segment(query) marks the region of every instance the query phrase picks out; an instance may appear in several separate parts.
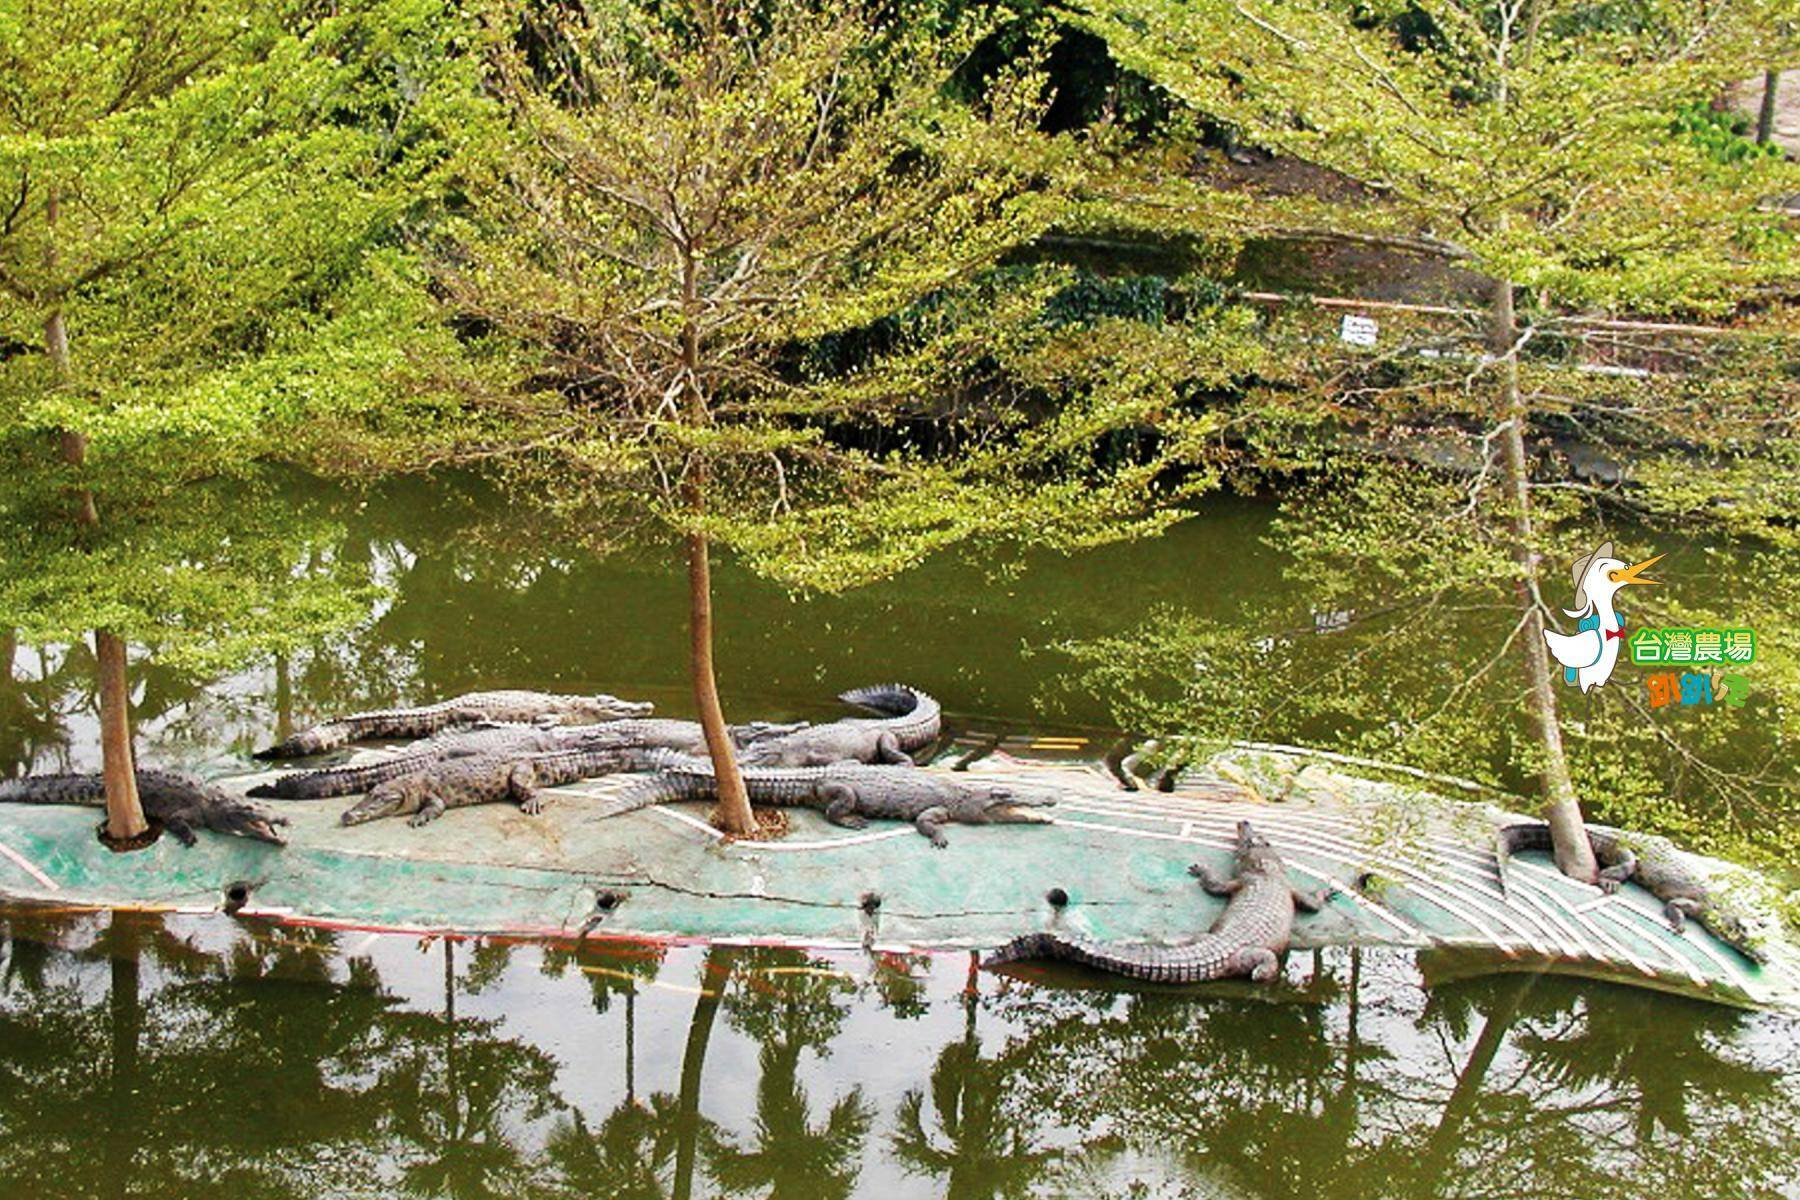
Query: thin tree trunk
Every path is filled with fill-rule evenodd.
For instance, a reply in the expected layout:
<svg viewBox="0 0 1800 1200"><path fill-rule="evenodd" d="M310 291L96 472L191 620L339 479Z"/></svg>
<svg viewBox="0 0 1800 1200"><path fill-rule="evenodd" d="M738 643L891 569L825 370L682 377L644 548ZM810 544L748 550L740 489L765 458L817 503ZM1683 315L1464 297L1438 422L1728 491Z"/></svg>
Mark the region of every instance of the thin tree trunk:
<svg viewBox="0 0 1800 1200"><path fill-rule="evenodd" d="M94 638L98 673L102 760L107 812L107 832L112 839L121 841L142 835L148 827L143 814L136 784L134 754L130 724L130 703L125 643L111 632L95 631Z"/></svg>
<svg viewBox="0 0 1800 1200"><path fill-rule="evenodd" d="M713 814L713 823L726 832L740 835L754 832L756 825L720 703L713 660L713 627L709 548L706 536L697 532L687 535L690 623L690 673L697 710L717 783L718 804Z"/></svg>
<svg viewBox="0 0 1800 1200"><path fill-rule="evenodd" d="M131 732L124 642L109 631L97 630L94 634L108 837L121 842L139 837L148 829L137 790ZM66 320L59 300L45 319L45 344L59 387L70 384L73 374ZM74 494L73 519L81 529L90 530L100 523L93 490L81 486ZM60 437L63 461L76 468L85 464L88 439L77 431L65 430ZM60 200L54 188L46 198L46 222L50 232L48 253L53 267L56 247L55 227L59 218Z"/></svg>
<svg viewBox="0 0 1800 1200"><path fill-rule="evenodd" d="M14 666L18 653L17 631L10 628L0 629L0 731L9 728L17 732L14 736L0 737L0 779L11 778L23 772L29 757L30 702L27 693L15 673Z"/></svg>
<svg viewBox="0 0 1800 1200"><path fill-rule="evenodd" d="M1501 279L1495 283L1490 313L1490 348L1499 370L1504 433L1503 442L1511 512L1512 554L1518 570L1517 593L1525 614L1521 637L1527 688L1527 716L1542 758L1541 775L1545 819L1551 828L1556 863L1563 874L1591 883L1598 878L1598 869L1586 832L1563 745L1550 660L1544 637L1543 604L1539 588L1527 460L1523 437L1527 414L1519 383L1512 283Z"/></svg>
<svg viewBox="0 0 1800 1200"><path fill-rule="evenodd" d="M446 1081L446 1124L452 1142L460 1141L462 1133L462 1108L457 1059L457 1021L455 1000L456 990L454 939L446 936L444 940L445 1046Z"/></svg>
<svg viewBox="0 0 1800 1200"><path fill-rule="evenodd" d="M627 1103L636 1104L635 1085L635 996L637 988L635 982L625 995L624 1019L625 1083Z"/></svg>
<svg viewBox="0 0 1800 1200"><path fill-rule="evenodd" d="M690 676L698 715L714 771L718 801L712 822L727 833L743 835L755 832L755 821L720 703L713 657L713 625L709 543L706 534L696 527L686 534L690 629ZM686 378L686 419L693 427L704 427L711 419L700 384L701 351L696 313L698 301L698 270L695 250L689 246L684 256L683 285L684 303L689 314L682 331L682 363ZM706 463L698 455L689 465L682 488L684 505L690 520L697 520L705 513Z"/></svg>
<svg viewBox="0 0 1800 1200"><path fill-rule="evenodd" d="M276 741L283 741L291 737L294 731L293 714L293 695L290 660L286 654L277 654L274 660L276 691L275 697L276 719Z"/></svg>
<svg viewBox="0 0 1800 1200"><path fill-rule="evenodd" d="M1774 69L1767 69L1764 75L1764 83L1756 130L1756 142L1760 145L1766 145L1772 142L1777 109L1778 93L1781 72Z"/></svg>

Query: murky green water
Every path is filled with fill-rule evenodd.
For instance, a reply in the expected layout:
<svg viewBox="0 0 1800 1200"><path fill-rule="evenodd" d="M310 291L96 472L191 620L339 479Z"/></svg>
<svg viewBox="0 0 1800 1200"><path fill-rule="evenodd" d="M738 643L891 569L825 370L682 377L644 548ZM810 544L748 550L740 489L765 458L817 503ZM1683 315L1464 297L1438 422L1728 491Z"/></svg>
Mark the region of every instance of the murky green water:
<svg viewBox="0 0 1800 1200"><path fill-rule="evenodd" d="M1306 988L1283 1001L1100 989L1090 977L972 974L966 955L907 958L700 947L590 947L584 952L255 926L224 919L0 915L0 1197L123 1196L1206 1196L1800 1197L1800 1023L1595 984L1522 976L1424 989L1417 964L1397 954L1296 956L1289 973ZM350 534L340 553L369 561L393 593L362 626L325 647L205 685L149 667L136 675L145 757L226 768L285 719L490 685L609 690L687 712L681 578L654 549L601 564L548 552L527 520L473 540L469 505L404 490L344 515ZM1107 741L1105 704L1064 686L1068 662L1047 647L1128 628L1161 602L1224 615L1244 592L1279 587L1276 556L1257 541L1268 514L1256 504L1222 503L1158 542L1032 560L1023 571L947 557L887 587L798 603L724 565L719 576L721 683L733 717L831 716L839 689L896 675L943 697L959 729L1018 734L1053 729ZM6 646L12 662L0 681L0 772L91 765L96 759L83 650Z"/></svg>
<svg viewBox="0 0 1800 1200"><path fill-rule="evenodd" d="M400 487L369 504L333 506L349 530L340 554L367 563L391 593L364 625L279 669L265 665L219 681L196 681L140 666L135 707L147 758L221 767L266 741L282 716L304 723L317 715L405 700L426 701L483 685L600 691L653 699L666 715L691 712L686 673L685 583L675 551L649 547L600 561L543 547L529 518L479 529L480 504ZM1109 712L1102 699L1066 686L1071 662L1050 649L1058 642L1119 631L1141 621L1157 604L1179 604L1225 615L1239 590L1273 587L1280 571L1274 554L1256 540L1269 519L1266 507L1225 501L1160 540L1102 548L1077 557L1041 553L1020 566L945 556L888 585L800 601L724 561L716 570L719 675L730 718L839 717L833 696L847 687L899 677L942 698L956 725L1009 731L1106 724ZM98 750L88 699L92 661L78 648L14 647L11 672L0 679L0 771L92 766Z"/></svg>
<svg viewBox="0 0 1800 1200"><path fill-rule="evenodd" d="M965 955L896 958L723 948L615 946L582 951L242 926L215 919L57 915L0 921L0 1191L9 1196L303 1197L413 1195L470 1197L845 1196L1688 1197L1793 1195L1800 1144L1800 1035L1793 1023L1601 986L1522 976L1420 991L1411 964L1397 955L1335 953L1297 963L1309 993L1287 1002L1066 989L971 972Z"/></svg>

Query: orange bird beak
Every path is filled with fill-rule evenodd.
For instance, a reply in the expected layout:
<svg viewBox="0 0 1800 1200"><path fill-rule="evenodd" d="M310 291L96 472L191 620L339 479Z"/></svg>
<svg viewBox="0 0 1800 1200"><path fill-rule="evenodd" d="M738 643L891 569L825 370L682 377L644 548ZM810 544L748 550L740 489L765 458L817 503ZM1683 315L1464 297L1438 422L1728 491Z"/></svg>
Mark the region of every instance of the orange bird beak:
<svg viewBox="0 0 1800 1200"><path fill-rule="evenodd" d="M1661 582L1650 578L1641 577L1641 573L1659 561L1663 555L1658 555L1628 567L1610 572L1609 577L1612 582L1619 584L1653 584Z"/></svg>

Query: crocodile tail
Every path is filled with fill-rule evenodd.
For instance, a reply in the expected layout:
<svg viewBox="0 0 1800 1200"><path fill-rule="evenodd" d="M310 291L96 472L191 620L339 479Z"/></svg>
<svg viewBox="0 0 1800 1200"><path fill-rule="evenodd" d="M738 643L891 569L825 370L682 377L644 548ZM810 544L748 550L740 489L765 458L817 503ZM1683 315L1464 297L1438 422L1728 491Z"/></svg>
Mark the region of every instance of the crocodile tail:
<svg viewBox="0 0 1800 1200"><path fill-rule="evenodd" d="M607 819L660 804L699 797L701 793L693 784L691 777L652 775L632 782L620 790L597 801L588 810L592 819Z"/></svg>
<svg viewBox="0 0 1800 1200"><path fill-rule="evenodd" d="M840 693L838 699L846 704L882 714L890 719L890 726L904 749L913 750L936 740L941 730L941 704L929 694L904 684L890 683L859 688Z"/></svg>
<svg viewBox="0 0 1800 1200"><path fill-rule="evenodd" d="M704 798L713 792L713 779L709 762L667 749L633 750L612 753L627 763L620 769L654 772L633 781L611 795L600 798L588 809L593 819L604 819L664 803Z"/></svg>
<svg viewBox="0 0 1800 1200"><path fill-rule="evenodd" d="M1140 944L1104 944L1080 938L1042 931L1015 939L989 959L989 965L1039 958L1064 960L1130 978L1163 983L1191 983L1220 978L1233 973L1234 949L1214 935L1207 935L1185 945L1169 947Z"/></svg>
<svg viewBox="0 0 1800 1200"><path fill-rule="evenodd" d="M1051 933L1040 932L1022 935L1015 938L988 956L982 965L991 967L1038 959L1050 959L1063 957L1072 943Z"/></svg>
<svg viewBox="0 0 1800 1200"><path fill-rule="evenodd" d="M1511 856L1522 850L1547 850L1553 848L1549 826L1538 822L1519 822L1498 827L1495 831L1493 844L1494 850L1496 877L1503 897L1508 893L1508 874Z"/></svg>
<svg viewBox="0 0 1800 1200"><path fill-rule="evenodd" d="M247 795L252 798L317 799L362 793L385 781L420 770L439 758L435 752L421 752L400 756L380 762L286 774L269 783L260 784L248 790Z"/></svg>
<svg viewBox="0 0 1800 1200"><path fill-rule="evenodd" d="M903 716L912 714L923 704L937 704L928 696L907 685L896 683L890 683L860 687L839 693L837 699L848 705L891 716Z"/></svg>
<svg viewBox="0 0 1800 1200"><path fill-rule="evenodd" d="M346 745L356 736L356 730L349 721L332 721L303 730L266 749L255 752L252 757L261 760L284 759L314 755Z"/></svg>
<svg viewBox="0 0 1800 1200"><path fill-rule="evenodd" d="M1508 869L1512 847L1507 836L1507 831L1505 827L1495 829L1493 840L1493 848L1495 875L1500 894L1503 898L1509 896Z"/></svg>
<svg viewBox="0 0 1800 1200"><path fill-rule="evenodd" d="M105 793L103 775L97 774L59 774L32 776L16 779L0 780L0 802L67 805L72 804L90 805L103 802Z"/></svg>

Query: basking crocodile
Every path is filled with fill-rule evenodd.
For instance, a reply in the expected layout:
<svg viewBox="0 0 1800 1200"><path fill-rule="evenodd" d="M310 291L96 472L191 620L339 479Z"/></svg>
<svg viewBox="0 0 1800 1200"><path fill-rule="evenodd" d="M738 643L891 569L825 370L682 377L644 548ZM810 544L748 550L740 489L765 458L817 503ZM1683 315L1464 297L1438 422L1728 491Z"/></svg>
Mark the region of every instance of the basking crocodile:
<svg viewBox="0 0 1800 1200"><path fill-rule="evenodd" d="M1051 818L1038 810L1055 804L1055 797L1046 793L1023 793L1003 785L976 781L936 771L842 762L820 767L743 767L742 774L750 800L764 805L816 807L832 823L855 830L865 827L869 818L908 820L939 849L947 845L942 824L1047 823ZM657 774L635 783L596 808L602 818L669 801L715 798L716 782L710 762L665 751L651 751L647 763Z"/></svg>
<svg viewBox="0 0 1800 1200"><path fill-rule="evenodd" d="M259 759L282 759L317 754L360 739L425 737L451 727L487 721L579 724L645 716L653 709L649 703L625 701L609 695L565 695L519 690L469 693L428 706L357 713L308 728L255 755Z"/></svg>
<svg viewBox="0 0 1800 1200"><path fill-rule="evenodd" d="M289 822L189 774L169 770L141 768L136 773L140 803L146 816L155 820L187 847L197 843L197 828L284 845L286 840L277 828ZM104 808L105 790L102 774L41 775L0 782L0 802L79 805Z"/></svg>
<svg viewBox="0 0 1800 1200"><path fill-rule="evenodd" d="M446 760L493 753L526 754L568 749L666 748L691 753L704 753L704 737L697 722L657 718L619 720L592 725L552 727L512 724L448 729L406 746L395 755L379 761L290 773L250 789L248 795L261 798L310 799L356 794ZM731 728L736 745L746 748L762 740L787 735L805 727L800 724L777 725L758 722Z"/></svg>
<svg viewBox="0 0 1800 1200"><path fill-rule="evenodd" d="M823 766L843 761L913 765L910 753L935 743L941 730L941 708L936 700L922 691L897 683L864 687L841 693L838 699L849 705L887 714L877 718L850 718L808 728L752 746L741 758L745 765L804 767Z"/></svg>
<svg viewBox="0 0 1800 1200"><path fill-rule="evenodd" d="M528 815L542 811L537 789L613 772L646 769L650 752L628 749L568 749L532 754L493 753L442 761L415 772L380 783L367 796L341 815L341 824L354 825L386 817L411 814L409 825L422 826L442 815L447 809L510 800Z"/></svg>
<svg viewBox="0 0 1800 1200"><path fill-rule="evenodd" d="M1306 894L1291 886L1283 861L1265 838L1255 833L1249 821L1239 821L1235 854L1236 878L1220 879L1199 863L1188 868L1210 894L1230 897L1225 909L1206 934L1190 942L1168 947L1143 944L1106 944L1053 932L1032 933L1017 938L988 959L989 966L1036 958L1063 959L1142 980L1170 983L1189 983L1244 975L1259 983L1275 980L1290 938L1296 907L1312 913L1324 906L1334 888Z"/></svg>
<svg viewBox="0 0 1800 1200"><path fill-rule="evenodd" d="M1615 892L1625 880L1633 880L1664 903L1664 915L1673 930L1682 932L1687 917L1693 917L1712 933L1758 963L1768 960L1752 930L1753 921L1734 911L1684 861L1680 851L1664 838L1626 832L1610 827L1590 825L1586 829L1596 858L1603 866L1597 883L1606 893ZM1495 853L1503 892L1510 855L1524 850L1552 851L1553 847L1549 825L1526 821L1504 826L1495 831Z"/></svg>

